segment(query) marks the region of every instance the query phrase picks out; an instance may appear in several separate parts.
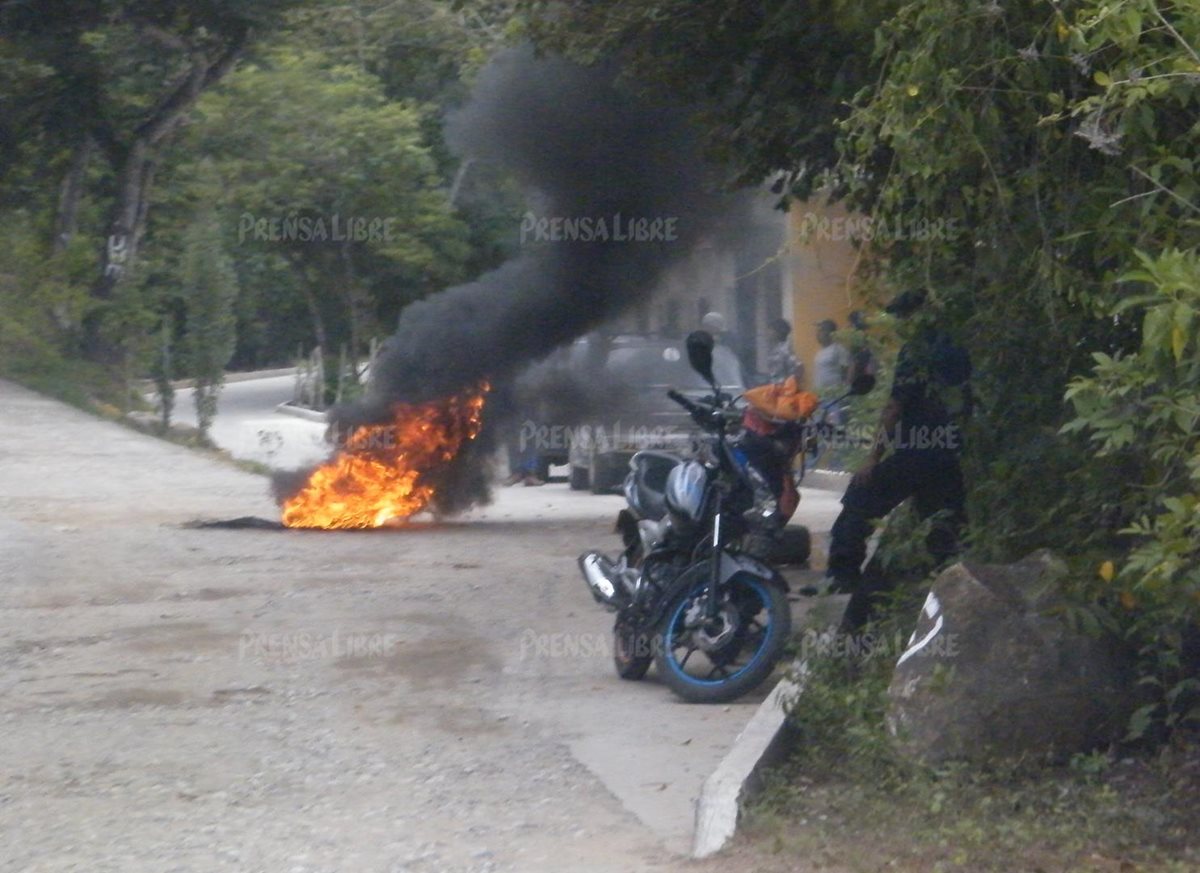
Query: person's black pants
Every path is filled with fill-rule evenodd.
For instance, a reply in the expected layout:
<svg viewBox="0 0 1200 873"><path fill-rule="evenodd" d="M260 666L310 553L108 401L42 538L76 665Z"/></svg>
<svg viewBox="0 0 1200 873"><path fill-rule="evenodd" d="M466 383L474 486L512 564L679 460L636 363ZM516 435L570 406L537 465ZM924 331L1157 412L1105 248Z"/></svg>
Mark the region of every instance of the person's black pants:
<svg viewBox="0 0 1200 873"><path fill-rule="evenodd" d="M834 579L839 590L849 590L852 594L843 624L846 629L858 629L869 619L874 596L890 587L884 579L863 577L862 567L866 554L866 543L873 530L873 522L884 517L906 499L913 498L917 512L923 519L944 511L947 517L938 520L925 542L930 553L940 563L957 552L959 533L965 521L965 492L957 454L947 451L903 450L894 453L877 464L866 484L851 483L842 500L843 508L832 529L827 575Z"/></svg>

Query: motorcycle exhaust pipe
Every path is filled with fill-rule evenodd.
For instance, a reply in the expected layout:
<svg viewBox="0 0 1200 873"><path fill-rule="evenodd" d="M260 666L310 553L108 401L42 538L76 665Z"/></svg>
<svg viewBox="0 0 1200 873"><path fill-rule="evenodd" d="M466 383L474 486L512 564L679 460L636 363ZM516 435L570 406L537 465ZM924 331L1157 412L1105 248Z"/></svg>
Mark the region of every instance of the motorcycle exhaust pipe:
<svg viewBox="0 0 1200 873"><path fill-rule="evenodd" d="M590 552L579 556L578 563L583 577L595 599L601 603L614 608L619 608L623 603L623 591L619 593L618 580L619 574L613 562L602 554L595 552Z"/></svg>

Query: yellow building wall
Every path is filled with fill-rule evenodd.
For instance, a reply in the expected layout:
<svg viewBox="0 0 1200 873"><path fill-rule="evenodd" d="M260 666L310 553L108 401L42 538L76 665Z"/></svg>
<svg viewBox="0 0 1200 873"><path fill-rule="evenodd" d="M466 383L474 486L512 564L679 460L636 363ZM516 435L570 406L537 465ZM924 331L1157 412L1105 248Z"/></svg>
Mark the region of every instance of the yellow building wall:
<svg viewBox="0 0 1200 873"><path fill-rule="evenodd" d="M854 277L860 255L850 242L847 221L852 216L839 206L832 206L798 203L791 206L787 222L787 245L784 255L784 316L793 326L792 342L795 352L804 365L807 378L811 378L814 356L820 347L816 339L815 323L827 318L835 319L840 330L848 327L848 314L857 307Z"/></svg>

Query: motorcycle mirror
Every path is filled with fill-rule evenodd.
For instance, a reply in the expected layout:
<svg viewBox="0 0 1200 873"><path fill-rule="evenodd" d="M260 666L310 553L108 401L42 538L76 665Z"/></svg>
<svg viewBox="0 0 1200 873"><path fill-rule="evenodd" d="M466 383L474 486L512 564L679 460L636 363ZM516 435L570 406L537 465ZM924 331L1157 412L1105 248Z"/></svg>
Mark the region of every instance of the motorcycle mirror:
<svg viewBox="0 0 1200 873"><path fill-rule="evenodd" d="M868 373L862 373L855 377L851 385L849 394L858 396L867 394L871 392L875 386L876 382L875 375Z"/></svg>
<svg viewBox="0 0 1200 873"><path fill-rule="evenodd" d="M713 371L713 351L715 343L714 337L708 331L698 330L689 334L686 339L686 347L688 359L692 368L716 389Z"/></svg>

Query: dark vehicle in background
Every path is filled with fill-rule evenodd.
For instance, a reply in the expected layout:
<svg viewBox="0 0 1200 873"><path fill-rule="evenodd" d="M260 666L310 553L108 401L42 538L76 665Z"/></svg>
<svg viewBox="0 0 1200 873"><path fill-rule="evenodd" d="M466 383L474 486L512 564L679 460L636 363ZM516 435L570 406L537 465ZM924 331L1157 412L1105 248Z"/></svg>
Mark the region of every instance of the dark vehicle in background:
<svg viewBox="0 0 1200 873"><path fill-rule="evenodd" d="M712 387L689 365L683 341L637 335L620 335L606 339L593 336L577 342L572 350L570 367L578 380L604 393L605 401L597 406L604 411L589 415L571 430L568 453L569 483L573 489L604 493L619 489L628 471L630 460L637 451L652 449L680 452L691 447L695 432L688 413L666 395L671 388L694 400L712 393ZM713 372L721 391L737 397L744 389L739 362L732 349L718 344L713 350Z"/></svg>

